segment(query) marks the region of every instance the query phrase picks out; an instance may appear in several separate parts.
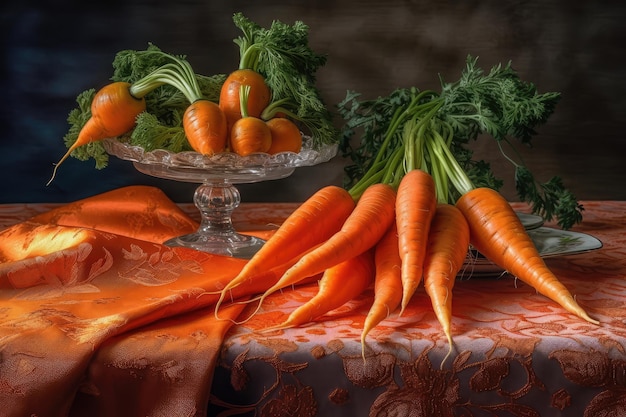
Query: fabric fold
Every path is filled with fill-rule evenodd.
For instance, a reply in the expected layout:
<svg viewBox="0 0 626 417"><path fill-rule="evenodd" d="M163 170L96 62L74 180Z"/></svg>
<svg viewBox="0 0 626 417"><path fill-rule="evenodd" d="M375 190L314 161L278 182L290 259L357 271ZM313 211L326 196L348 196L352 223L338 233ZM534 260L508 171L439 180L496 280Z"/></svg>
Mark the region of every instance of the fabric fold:
<svg viewBox="0 0 626 417"><path fill-rule="evenodd" d="M29 220L36 223L88 228L153 242L160 243L179 235L194 232L200 224L188 216L158 188L147 186L128 186L73 202L33 217Z"/></svg>
<svg viewBox="0 0 626 417"><path fill-rule="evenodd" d="M160 244L166 239L195 230L198 226L157 188L137 186L112 191L54 209L0 232L0 353L0 403L6 416L68 416L73 406L72 415L126 416L154 415L142 406L142 396L163 395L157 406L173 415L202 415L215 361L225 333L242 309L236 304L222 309L218 321L212 309L221 289L241 269L246 261ZM136 406L124 408L113 404L103 405L106 390L125 392L116 381L119 372L127 372L128 395L135 396ZM140 369L142 363L156 363L166 357L170 359L159 369ZM242 288L236 296L246 297L254 288ZM140 383L145 376L154 386L146 390ZM187 360L202 366L185 369Z"/></svg>

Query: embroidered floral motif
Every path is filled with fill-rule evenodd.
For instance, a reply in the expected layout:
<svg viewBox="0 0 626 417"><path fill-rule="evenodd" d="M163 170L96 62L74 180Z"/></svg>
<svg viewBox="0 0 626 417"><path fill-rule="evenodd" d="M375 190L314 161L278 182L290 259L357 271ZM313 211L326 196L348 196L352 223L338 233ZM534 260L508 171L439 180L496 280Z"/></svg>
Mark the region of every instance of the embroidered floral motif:
<svg viewBox="0 0 626 417"><path fill-rule="evenodd" d="M331 392L328 397L331 402L337 405L341 405L347 403L350 399L350 395L348 390L346 389L341 388L337 388Z"/></svg>
<svg viewBox="0 0 626 417"><path fill-rule="evenodd" d="M459 381L451 372L433 369L427 355L423 353L414 363L399 363L400 373L403 384L399 386L391 384L385 392L376 398L370 409L370 417L403 416L425 417L430 416L452 417L454 413L454 405L459 401Z"/></svg>
<svg viewBox="0 0 626 417"><path fill-rule="evenodd" d="M231 376L230 381L233 388L237 391L242 391L247 385L250 380L250 376L249 375L243 366L246 359L248 350L245 350L236 357L232 364L231 369Z"/></svg>
<svg viewBox="0 0 626 417"><path fill-rule="evenodd" d="M609 417L626 415L626 360L611 359L598 351L593 350L586 352L567 350L558 350L551 353L549 357L558 360L565 377L578 385L593 387L601 387L603 390L591 400L585 412L584 417Z"/></svg>
<svg viewBox="0 0 626 417"><path fill-rule="evenodd" d="M279 390L276 398L270 400L261 407L260 417L272 417L276 416L291 417L314 417L317 413L317 409L312 387L304 387L299 389L292 385L286 385Z"/></svg>
<svg viewBox="0 0 626 417"><path fill-rule="evenodd" d="M343 358L344 371L350 382L359 387L370 389L394 384L394 368L396 364L396 359L394 355L385 353L366 357L367 366L364 366L364 359L360 356L352 356Z"/></svg>
<svg viewBox="0 0 626 417"><path fill-rule="evenodd" d="M555 392L552 396L551 402L551 406L557 409L562 411L571 405L571 396L567 390L562 388Z"/></svg>

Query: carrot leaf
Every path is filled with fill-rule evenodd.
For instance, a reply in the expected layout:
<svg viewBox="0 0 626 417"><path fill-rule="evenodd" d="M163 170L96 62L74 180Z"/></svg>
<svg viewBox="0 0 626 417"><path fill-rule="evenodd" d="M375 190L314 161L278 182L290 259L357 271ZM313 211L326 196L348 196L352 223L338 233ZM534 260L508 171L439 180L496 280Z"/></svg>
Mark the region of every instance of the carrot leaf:
<svg viewBox="0 0 626 417"><path fill-rule="evenodd" d="M343 186L350 187L352 195L358 195L364 184L380 179L396 181L399 175L397 165L379 163L399 151L404 153L401 164L406 172L418 168L430 173L437 180L438 201L454 204L459 197L474 187L488 187L499 191L504 182L495 176L488 162L473 160L473 151L467 146L470 142L488 136L496 140L504 158L515 166L515 189L520 199L530 204L534 212L549 221L555 218L561 227L568 228L581 221L583 208L557 176L545 184L536 183L530 172L521 161L517 161L504 153L502 144L506 143L515 150L511 138L530 146L536 127L546 122L553 112L561 96L555 92L539 93L534 85L521 79L509 63L495 65L486 73L477 64L477 58L469 56L458 80L454 82L447 82L440 76L441 92L421 91L416 87L398 88L386 96L371 100L364 99L355 91L348 91L345 99L337 105L344 120L340 148L344 157L349 157L353 163L345 167L346 179Z"/></svg>
<svg viewBox="0 0 626 417"><path fill-rule="evenodd" d="M561 178L557 176L553 177L548 181L542 184L537 183L531 172L525 166L517 166L515 173L515 178L517 190L519 195L522 200L531 202L531 208L533 213L541 215L545 219L549 221L556 217L557 224L564 229L570 228L574 225L582 221L582 216L583 206L579 204L575 197L570 191L565 188Z"/></svg>
<svg viewBox="0 0 626 417"><path fill-rule="evenodd" d="M147 152L159 149L167 149L173 152L190 151L192 150L185 134L179 114L172 115L174 118L171 124L166 124L162 122L154 115L145 111L137 117L137 125L130 134L129 142L135 145L142 146Z"/></svg>
<svg viewBox="0 0 626 417"><path fill-rule="evenodd" d="M272 92L272 102L260 117L267 120L279 112L287 114L305 127L311 134L314 144L337 143L339 134L338 129L334 126L331 113L326 106L315 83L317 70L326 64L327 58L311 49L308 42L309 27L301 21L296 21L290 25L277 20L273 21L269 28L264 28L248 19L241 13L235 13L233 17L234 24L242 31L242 35L233 40L240 47L240 69L251 69L263 75L268 86Z"/></svg>

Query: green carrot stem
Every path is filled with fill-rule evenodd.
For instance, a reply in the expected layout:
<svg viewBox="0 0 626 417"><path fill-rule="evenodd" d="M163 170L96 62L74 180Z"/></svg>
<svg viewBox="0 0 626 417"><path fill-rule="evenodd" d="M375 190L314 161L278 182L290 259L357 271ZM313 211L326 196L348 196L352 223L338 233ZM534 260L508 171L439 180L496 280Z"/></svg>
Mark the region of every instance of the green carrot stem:
<svg viewBox="0 0 626 417"><path fill-rule="evenodd" d="M473 184L465 172L461 167L449 148L445 143L444 138L439 134L438 130L432 130L432 135L431 140L427 141L431 155L433 164L438 164L440 168L444 171L450 182L461 195L462 195L475 188Z"/></svg>
<svg viewBox="0 0 626 417"><path fill-rule="evenodd" d="M381 183L387 183L391 185L396 189L399 184L399 177L404 173L404 169L402 161L404 154L401 147L396 149L396 150L388 160L389 162L385 167L384 172Z"/></svg>
<svg viewBox="0 0 626 417"><path fill-rule="evenodd" d="M360 198L363 193L369 186L380 182L383 177L384 171L380 171L376 172L371 175L366 179L362 180L357 184L348 190L349 193L353 198L356 202Z"/></svg>
<svg viewBox="0 0 626 417"><path fill-rule="evenodd" d="M240 100L240 110L242 118L245 118L249 116L248 109L248 103L249 95L251 88L249 85L245 85L243 83L240 87L240 94L239 92Z"/></svg>
<svg viewBox="0 0 626 417"><path fill-rule="evenodd" d="M158 68L141 79L135 82L131 86L131 94L136 97L141 98L151 91L160 86L166 84L173 86L183 93L191 104L202 97L196 76L188 62L169 55L166 55L175 61L172 63L166 64Z"/></svg>

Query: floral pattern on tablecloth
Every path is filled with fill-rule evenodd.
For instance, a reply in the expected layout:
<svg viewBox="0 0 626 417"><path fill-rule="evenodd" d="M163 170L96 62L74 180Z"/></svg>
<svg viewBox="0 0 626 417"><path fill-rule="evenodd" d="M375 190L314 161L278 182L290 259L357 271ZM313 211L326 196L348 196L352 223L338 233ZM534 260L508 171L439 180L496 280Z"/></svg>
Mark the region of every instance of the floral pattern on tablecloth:
<svg viewBox="0 0 626 417"><path fill-rule="evenodd" d="M592 234L604 243L598 251L547 259L548 264L575 295L579 303L603 324L597 326L581 321L511 276L458 280L453 291L453 327L456 349L444 363L448 348L424 291L418 291L403 317L391 316L369 334L364 360L361 353L360 330L373 296L371 289L345 306L332 312L314 324L299 328L263 333L264 328L281 322L296 306L316 294L315 283L268 297L256 314L228 332L215 378L212 411L217 414L254 409L262 417L275 415L298 416L479 416L609 416L626 415L626 242L626 204L619 202L585 202L585 223L572 229ZM257 306L253 303L241 314L245 319ZM259 385L266 387L262 392L254 389Z"/></svg>
<svg viewBox="0 0 626 417"><path fill-rule="evenodd" d="M605 245L597 251L548 259L548 263L581 304L602 325L596 326L578 319L506 274L490 278L464 277L456 282L453 304L455 349L450 356L426 294L419 289L403 316L392 315L369 333L363 359L359 334L373 295L371 289L313 324L294 329L263 332L266 327L280 322L296 307L316 293L314 282L268 296L256 315L249 317L256 306L254 296L263 288L258 282L236 290L215 315L214 307L220 288L242 268L243 261L162 245L161 240L197 227L197 210L191 205L175 206L158 190L148 187L129 187L66 205L11 205L0 211L0 297L0 403L8 416L118 417L144 415L225 416L435 416L613 416L626 414L626 202L585 202L585 222L574 229L596 235ZM237 227L266 236L295 208L294 204L247 204L233 217Z"/></svg>

